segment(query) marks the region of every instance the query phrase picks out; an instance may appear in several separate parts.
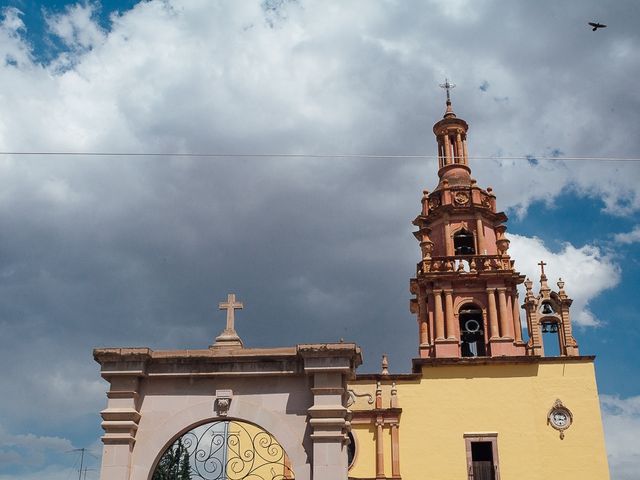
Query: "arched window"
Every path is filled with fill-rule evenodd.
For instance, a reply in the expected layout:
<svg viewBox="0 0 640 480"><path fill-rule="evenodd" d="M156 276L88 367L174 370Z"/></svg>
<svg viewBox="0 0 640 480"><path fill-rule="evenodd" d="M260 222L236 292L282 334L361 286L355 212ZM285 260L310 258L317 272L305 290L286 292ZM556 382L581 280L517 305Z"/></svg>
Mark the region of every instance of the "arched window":
<svg viewBox="0 0 640 480"><path fill-rule="evenodd" d="M466 229L462 228L453 235L454 245L454 249L455 255L475 255L475 243L473 234Z"/></svg>
<svg viewBox="0 0 640 480"><path fill-rule="evenodd" d="M486 352L484 334L484 325L482 311L479 307L474 304L464 304L459 311L459 318L461 337L461 355L464 357L469 357L486 356Z"/></svg>

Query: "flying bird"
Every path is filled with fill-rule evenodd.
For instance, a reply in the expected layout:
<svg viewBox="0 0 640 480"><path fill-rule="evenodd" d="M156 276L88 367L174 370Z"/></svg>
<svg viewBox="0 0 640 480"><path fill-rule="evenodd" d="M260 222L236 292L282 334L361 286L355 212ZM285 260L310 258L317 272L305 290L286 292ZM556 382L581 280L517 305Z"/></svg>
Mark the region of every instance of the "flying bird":
<svg viewBox="0 0 640 480"><path fill-rule="evenodd" d="M588 26L589 24L592 28L593 26L592 31L596 31L599 28L605 28L608 26L606 25L595 22L588 22Z"/></svg>

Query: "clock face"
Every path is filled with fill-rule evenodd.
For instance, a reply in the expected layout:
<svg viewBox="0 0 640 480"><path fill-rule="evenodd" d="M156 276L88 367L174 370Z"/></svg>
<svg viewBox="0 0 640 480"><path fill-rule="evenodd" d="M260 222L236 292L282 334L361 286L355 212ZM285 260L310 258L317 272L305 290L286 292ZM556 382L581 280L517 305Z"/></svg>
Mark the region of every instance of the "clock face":
<svg viewBox="0 0 640 480"><path fill-rule="evenodd" d="M561 427L565 426L567 423L567 416L564 412L558 411L557 411L553 413L552 420L555 425Z"/></svg>
<svg viewBox="0 0 640 480"><path fill-rule="evenodd" d="M560 408L556 408L550 413L549 418L550 422L555 428L559 429L563 429L568 428L571 422L571 418L568 412L564 409Z"/></svg>

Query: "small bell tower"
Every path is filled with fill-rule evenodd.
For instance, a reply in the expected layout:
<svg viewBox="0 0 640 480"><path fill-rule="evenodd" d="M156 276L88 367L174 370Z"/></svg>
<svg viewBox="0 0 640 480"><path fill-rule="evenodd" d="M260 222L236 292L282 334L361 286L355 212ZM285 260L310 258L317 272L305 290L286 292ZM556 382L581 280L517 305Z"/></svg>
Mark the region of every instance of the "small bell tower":
<svg viewBox="0 0 640 480"><path fill-rule="evenodd" d="M447 90L445 115L432 127L438 144L439 183L433 192L423 191L421 212L412 223L419 229L414 234L419 242L422 257L417 266L416 277L410 280L410 289L415 298L411 300L411 312L417 315L420 358L436 357L517 356L526 355L526 345L522 338L517 285L524 281L524 276L515 270L513 261L508 254L509 241L505 236L507 216L496 210L496 198L491 188L482 189L471 176L467 145L468 124L454 114L450 93L454 85L447 80L440 86Z"/></svg>
<svg viewBox="0 0 640 480"><path fill-rule="evenodd" d="M569 309L572 303L572 299L568 297L564 289L565 284L561 279L557 282L558 290L553 292L548 285L544 268L545 264L542 260L539 264L541 268L540 286L539 295L534 295L532 289L533 283L528 278L525 282L526 291L524 305L527 321L527 326L530 338L527 344L527 352L531 355L545 356L543 337L547 334L555 334L558 344L558 351L561 356L579 356L578 344L572 334L572 330Z"/></svg>

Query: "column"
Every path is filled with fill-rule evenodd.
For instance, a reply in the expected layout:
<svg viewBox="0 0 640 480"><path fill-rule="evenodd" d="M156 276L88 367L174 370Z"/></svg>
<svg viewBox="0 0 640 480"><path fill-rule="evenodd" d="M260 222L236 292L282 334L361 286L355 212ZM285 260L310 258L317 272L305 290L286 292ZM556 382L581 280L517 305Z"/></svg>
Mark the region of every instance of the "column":
<svg viewBox="0 0 640 480"><path fill-rule="evenodd" d="M448 134L445 134L444 137L445 158L445 164L449 164L452 163L451 156L451 146Z"/></svg>
<svg viewBox="0 0 640 480"><path fill-rule="evenodd" d="M468 165L468 153L467 148L466 137L462 139L463 150L464 164L467 165Z"/></svg>
<svg viewBox="0 0 640 480"><path fill-rule="evenodd" d="M482 219L478 215L476 218L476 231L478 250L476 253L478 255L483 255L486 248L485 243L483 225Z"/></svg>
<svg viewBox="0 0 640 480"><path fill-rule="evenodd" d="M444 146L442 140L438 140L438 152L439 168L443 167L445 163L443 162L445 161L444 156Z"/></svg>
<svg viewBox="0 0 640 480"><path fill-rule="evenodd" d="M454 254L451 238L451 230L448 216L444 218L444 219L445 253L446 256L453 256Z"/></svg>
<svg viewBox="0 0 640 480"><path fill-rule="evenodd" d="M434 297L435 309L435 331L436 339L444 340L444 321L443 312L442 299L441 294L442 290L434 290L433 293Z"/></svg>
<svg viewBox="0 0 640 480"><path fill-rule="evenodd" d="M384 468L384 456L383 433L383 419L380 415L376 420L376 479L385 479Z"/></svg>
<svg viewBox="0 0 640 480"><path fill-rule="evenodd" d="M457 159L457 163L464 164L462 143L461 134L458 132L456 135L456 152L458 157Z"/></svg>
<svg viewBox="0 0 640 480"><path fill-rule="evenodd" d="M520 311L517 291L514 291L511 296L512 302L513 319L515 338L515 342L522 342L522 330L520 316Z"/></svg>
<svg viewBox="0 0 640 480"><path fill-rule="evenodd" d="M399 450L399 427L398 423L391 423L391 438L392 446L391 450L392 470L392 478L400 478L400 473Z"/></svg>
<svg viewBox="0 0 640 480"><path fill-rule="evenodd" d="M456 333L453 306L452 290L445 290L445 308L446 328L446 332L447 338L452 339L456 339Z"/></svg>
<svg viewBox="0 0 640 480"><path fill-rule="evenodd" d="M509 311L507 307L506 296L506 288L498 288L498 302L499 306L500 326L501 336L504 338L509 338L513 339L513 323L511 318L509 318Z"/></svg>
<svg viewBox="0 0 640 480"><path fill-rule="evenodd" d="M490 329L490 338L499 338L499 332L495 298L494 289L487 289L488 306L488 310Z"/></svg>
<svg viewBox="0 0 640 480"><path fill-rule="evenodd" d="M419 320L419 332L420 344L423 345L429 344L428 319L427 297L426 293L421 286L420 291L421 295L419 297L419 312L418 316Z"/></svg>

